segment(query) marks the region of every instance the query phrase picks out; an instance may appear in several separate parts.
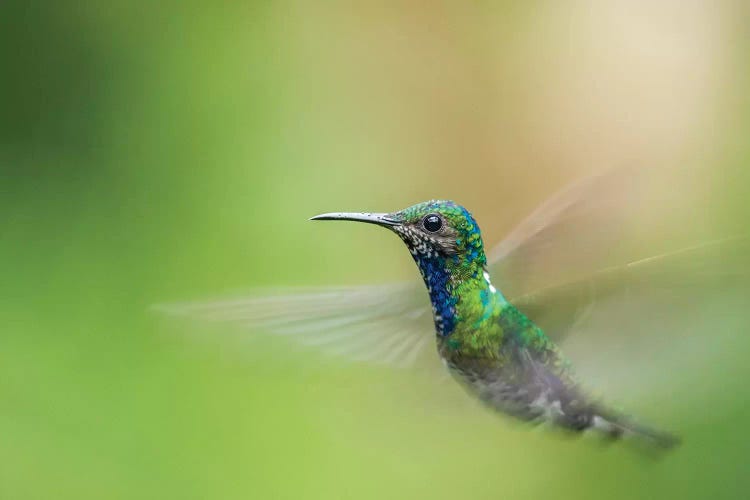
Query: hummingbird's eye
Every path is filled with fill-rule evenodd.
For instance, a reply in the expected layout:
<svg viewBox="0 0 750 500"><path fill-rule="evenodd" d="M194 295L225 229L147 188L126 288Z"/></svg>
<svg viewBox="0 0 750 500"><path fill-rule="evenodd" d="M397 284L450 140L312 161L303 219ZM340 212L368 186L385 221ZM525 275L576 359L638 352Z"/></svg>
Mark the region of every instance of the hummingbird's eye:
<svg viewBox="0 0 750 500"><path fill-rule="evenodd" d="M422 224L424 228L428 231L433 233L438 231L442 228L443 222L440 216L436 214L431 214L426 216L423 220Z"/></svg>

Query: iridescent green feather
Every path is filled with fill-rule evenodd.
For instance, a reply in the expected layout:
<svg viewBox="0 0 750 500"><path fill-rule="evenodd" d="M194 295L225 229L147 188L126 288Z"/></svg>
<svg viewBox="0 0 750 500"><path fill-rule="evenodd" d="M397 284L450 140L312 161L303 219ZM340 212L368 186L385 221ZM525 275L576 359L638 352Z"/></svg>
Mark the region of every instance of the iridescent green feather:
<svg viewBox="0 0 750 500"><path fill-rule="evenodd" d="M503 364L509 361L506 347L525 350L533 360L543 364L561 380L572 382L570 365L556 346L545 333L512 305L508 303L500 292L490 283L486 268L486 260L480 230L470 213L461 206L449 201L429 201L406 209L397 215L407 221L418 221L430 213L439 213L455 233L453 254L445 259L445 267L450 278L447 284L448 291L454 302L455 330L451 332L449 337L442 340L446 355L454 360L470 358L501 368Z"/></svg>

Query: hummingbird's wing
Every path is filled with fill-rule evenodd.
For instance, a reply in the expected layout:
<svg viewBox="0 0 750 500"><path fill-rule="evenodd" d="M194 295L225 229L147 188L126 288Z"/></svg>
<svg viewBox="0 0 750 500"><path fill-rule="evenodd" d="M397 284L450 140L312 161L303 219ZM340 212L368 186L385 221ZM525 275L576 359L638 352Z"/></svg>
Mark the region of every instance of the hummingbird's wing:
<svg viewBox="0 0 750 500"><path fill-rule="evenodd" d="M710 183L705 172L699 171L623 167L612 169L577 180L550 197L520 223L496 246L487 253L492 273L507 296L521 296L553 284L573 281L592 272L687 247L724 236L714 230L715 223L706 207L713 203Z"/></svg>
<svg viewBox="0 0 750 500"><path fill-rule="evenodd" d="M720 233L735 232L719 225L706 174L674 176L675 172L617 169L579 181L551 198L519 225L500 245L490 252L493 281L502 288L509 299L556 341L564 340L565 353L573 362L579 377L590 387L628 397L628 390L638 391L647 385L651 396L656 397L659 382L664 394L677 394L673 381L680 380L680 387L710 387L711 366L728 367L733 352L748 348L739 332L747 328L750 321L745 312L750 281L750 240L745 236L722 237Z"/></svg>
<svg viewBox="0 0 750 500"><path fill-rule="evenodd" d="M723 293L732 288L746 286L750 283L750 269L743 263L750 254L750 238L735 236L700 243L668 252L597 270L572 281L553 284L513 297L512 302L546 332L555 341L561 341L595 312L599 303L619 299L623 305L631 302L633 297L643 300L660 294L669 293L673 299L680 295L699 303L709 294Z"/></svg>
<svg viewBox="0 0 750 500"><path fill-rule="evenodd" d="M506 238L488 253L491 274L506 296L552 337L560 339L603 298L634 291L636 284L641 294L650 289L685 290L687 286L701 287L712 283L721 284L747 275L746 267L739 261L747 255L747 238L727 237L715 229L716 225L708 207L713 204L710 187L705 171L617 168L578 180L552 196L508 234Z"/></svg>
<svg viewBox="0 0 750 500"><path fill-rule="evenodd" d="M301 343L352 360L406 366L413 364L434 340L434 329L426 294L420 294L416 283L395 284L370 286L303 288L259 290L247 296L213 301L171 304L155 306L158 311L171 315L211 322L216 322L255 332L263 332L292 337Z"/></svg>

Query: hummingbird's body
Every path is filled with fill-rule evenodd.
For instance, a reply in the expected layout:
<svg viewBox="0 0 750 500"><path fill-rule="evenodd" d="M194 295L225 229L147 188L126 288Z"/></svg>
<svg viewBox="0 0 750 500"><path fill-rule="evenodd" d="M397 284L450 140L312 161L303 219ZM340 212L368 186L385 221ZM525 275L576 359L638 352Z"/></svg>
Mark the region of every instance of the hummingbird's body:
<svg viewBox="0 0 750 500"><path fill-rule="evenodd" d="M430 296L432 306L439 354L453 375L471 392L492 408L527 421L547 421L566 428L580 431L592 427L600 429L614 437L627 432L643 435L663 445L674 445L675 439L671 436L637 426L622 416L605 410L587 398L575 380L570 365L558 348L540 329L505 298L491 283L479 228L470 213L462 207L450 201L431 201L391 214L324 214L313 219L355 220L377 224L392 229L406 244L419 268Z"/></svg>

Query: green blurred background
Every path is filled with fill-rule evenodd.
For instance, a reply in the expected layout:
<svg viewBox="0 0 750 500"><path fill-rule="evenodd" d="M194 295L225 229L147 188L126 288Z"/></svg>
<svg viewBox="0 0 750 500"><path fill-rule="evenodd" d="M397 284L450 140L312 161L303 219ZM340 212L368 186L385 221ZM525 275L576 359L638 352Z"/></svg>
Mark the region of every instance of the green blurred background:
<svg viewBox="0 0 750 500"><path fill-rule="evenodd" d="M745 2L329 2L41 2L8 0L0 5L0 190L0 259L4 264L0 308L0 498L741 498L750 488L746 339L730 337L732 355L701 390L700 403L645 399L635 409L676 424L687 444L663 461L646 460L628 450L533 432L483 411L453 384L439 384L420 374L359 365L322 363L317 355L265 339L209 343L148 312L150 304L224 294L254 286L371 283L416 277L412 262L398 240L368 227L325 227L306 222L309 215L332 210L393 210L427 198L450 197L470 207L482 224L489 245L569 179L624 162L658 165L705 164L716 167L710 180L724 225L741 228L746 220L750 116L750 13ZM742 302L729 304L710 326L719 330L749 324Z"/></svg>

